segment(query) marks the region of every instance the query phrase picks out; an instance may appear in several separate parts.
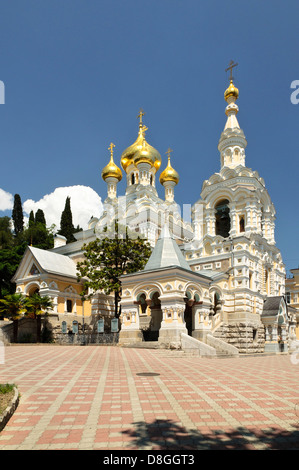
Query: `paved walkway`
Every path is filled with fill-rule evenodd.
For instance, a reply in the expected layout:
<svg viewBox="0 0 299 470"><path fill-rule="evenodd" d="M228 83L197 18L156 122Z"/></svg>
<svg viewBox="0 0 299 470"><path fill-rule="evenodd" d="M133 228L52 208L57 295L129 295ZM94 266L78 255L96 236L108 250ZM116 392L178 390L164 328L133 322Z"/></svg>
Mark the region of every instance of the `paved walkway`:
<svg viewBox="0 0 299 470"><path fill-rule="evenodd" d="M0 383L16 383L21 394L20 405L0 435L0 450L87 449L119 450L146 449L158 450L171 449L299 449L299 364L293 364L289 355L210 359L194 357L185 357L170 351L121 348L116 346L91 346L18 345L5 347L5 364L0 366Z"/></svg>

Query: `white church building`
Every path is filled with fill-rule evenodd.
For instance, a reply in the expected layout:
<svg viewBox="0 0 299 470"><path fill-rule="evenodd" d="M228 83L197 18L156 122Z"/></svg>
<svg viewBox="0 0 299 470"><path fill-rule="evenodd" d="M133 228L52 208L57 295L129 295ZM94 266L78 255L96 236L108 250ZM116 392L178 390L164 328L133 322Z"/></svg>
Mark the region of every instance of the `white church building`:
<svg viewBox="0 0 299 470"><path fill-rule="evenodd" d="M175 201L175 189L180 177L171 164L170 149L165 165L159 152L146 141L146 128L143 122L144 113L140 112L137 140L122 152L119 168L114 161L114 144L110 146L110 160L102 172L102 177L107 184L107 195L102 216L98 219L91 219L88 230L75 234L76 242L67 244L62 237L57 236L54 249L46 251L29 246L14 277L17 291L28 295L37 290L43 295L49 295L54 300L54 309L49 318L56 332L67 332L76 321L80 331L82 324L100 340L101 330L97 329L98 322L113 316L113 298L96 291L91 302L82 302L80 295L83 285L76 280L76 263L84 258L83 244L93 240L115 220L149 241L154 250L143 271L122 276L121 316L118 327L118 341L120 345L136 345L149 341L162 347L195 348L200 354L273 352L288 351L289 344L295 337L296 323L288 310L285 300L285 269L281 254L275 242L275 209L262 178L257 171L246 166L246 139L237 119L239 92L232 79L224 94L226 121L218 145L220 156L220 170L203 183L199 197L192 207L192 222L183 219L180 208ZM127 179L125 195L118 195L117 188L121 178ZM157 191L158 183L164 187L164 199L160 198Z"/></svg>

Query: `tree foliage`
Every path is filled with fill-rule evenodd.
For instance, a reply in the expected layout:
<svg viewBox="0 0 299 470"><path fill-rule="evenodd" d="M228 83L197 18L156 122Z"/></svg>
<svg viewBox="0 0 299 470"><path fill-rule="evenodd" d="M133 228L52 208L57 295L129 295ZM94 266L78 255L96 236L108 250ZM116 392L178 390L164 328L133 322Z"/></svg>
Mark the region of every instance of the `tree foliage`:
<svg viewBox="0 0 299 470"><path fill-rule="evenodd" d="M70 201L70 197L66 197L65 207L62 213L61 217L59 234L64 236L67 240L67 243L69 243L76 240L75 239L73 235L75 231L73 224L71 206Z"/></svg>
<svg viewBox="0 0 299 470"><path fill-rule="evenodd" d="M34 246L38 248L47 250L48 249L53 248L54 244L53 232L52 227L48 228L41 222L32 222L31 220L31 224L24 230L23 234L23 238L28 245Z"/></svg>
<svg viewBox="0 0 299 470"><path fill-rule="evenodd" d="M37 293L36 293L29 297L22 294L11 294L7 295L2 299L0 299L0 315L13 321L14 323L14 342L17 342L18 324L18 320L24 316L37 320L37 342L40 342L41 336L41 314L47 314L48 310L53 308L53 302L49 296L41 296Z"/></svg>
<svg viewBox="0 0 299 470"><path fill-rule="evenodd" d="M11 230L11 225L9 216L5 216L0 218L0 249L5 249L10 247L13 246L14 241L13 234Z"/></svg>
<svg viewBox="0 0 299 470"><path fill-rule="evenodd" d="M15 246L11 246L0 250L0 298L1 298L9 294L13 294L15 290L15 286L11 282L11 280L18 267L20 263L27 245L25 244Z"/></svg>
<svg viewBox="0 0 299 470"><path fill-rule="evenodd" d="M43 225L46 229L46 221L44 213L41 209L38 209L35 215L35 223L39 223Z"/></svg>
<svg viewBox="0 0 299 470"><path fill-rule="evenodd" d="M98 238L88 244L83 246L85 260L77 264L78 276L78 281L83 279L84 285L82 296L87 298L91 298L93 294L88 294L88 288L94 292L99 290L108 295L114 292L115 304L115 316L119 317L118 305L121 298L121 282L120 278L123 274L127 274L139 271L143 269L151 253L150 244L139 237L132 238L126 229L122 231L117 224L115 230L111 231L106 230L102 238Z"/></svg>
<svg viewBox="0 0 299 470"><path fill-rule="evenodd" d="M25 302L26 308L26 315L37 320L37 342L41 342L41 314L47 314L48 310L53 309L53 302L49 296L41 296L37 292L31 296L27 297Z"/></svg>
<svg viewBox="0 0 299 470"><path fill-rule="evenodd" d="M22 207L21 198L19 194L15 194L14 199L14 204L12 213L12 217L14 226L14 231L16 236L23 232L24 226L23 210Z"/></svg>
<svg viewBox="0 0 299 470"><path fill-rule="evenodd" d="M0 300L0 313L1 317L5 317L11 319L13 322L13 330L14 342L17 342L18 330L18 321L26 311L26 297L21 294L9 294L4 298Z"/></svg>

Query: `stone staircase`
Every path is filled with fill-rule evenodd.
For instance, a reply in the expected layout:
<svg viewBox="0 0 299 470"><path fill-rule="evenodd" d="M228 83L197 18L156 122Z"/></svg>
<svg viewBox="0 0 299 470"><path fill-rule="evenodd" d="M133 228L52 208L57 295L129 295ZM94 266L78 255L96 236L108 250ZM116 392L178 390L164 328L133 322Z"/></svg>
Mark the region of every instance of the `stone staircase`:
<svg viewBox="0 0 299 470"><path fill-rule="evenodd" d="M236 357L239 355L239 351L234 347L223 341L222 340L211 335L207 335L207 342L205 343L183 333L181 335L181 349L172 349L156 341L145 341L124 345L121 347L141 349L154 349L159 351L165 355L172 357L187 357L191 356L216 358L221 357Z"/></svg>

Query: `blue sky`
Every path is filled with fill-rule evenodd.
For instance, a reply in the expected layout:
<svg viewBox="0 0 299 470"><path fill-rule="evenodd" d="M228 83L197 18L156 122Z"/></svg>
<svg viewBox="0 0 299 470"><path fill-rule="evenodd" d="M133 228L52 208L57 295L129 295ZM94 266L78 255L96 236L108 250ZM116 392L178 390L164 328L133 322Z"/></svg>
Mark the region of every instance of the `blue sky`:
<svg viewBox="0 0 299 470"><path fill-rule="evenodd" d="M57 188L80 185L92 188L104 201L107 186L101 178L101 171L109 159L108 147L111 141L115 144L114 154L117 164L122 151L136 139L138 127L137 113L141 107L146 111L144 122L148 128L147 141L159 150L166 164L165 150L172 148L172 164L181 176L175 192L176 201L180 204L192 204L199 199L202 183L221 168L217 145L226 120L223 94L228 84L228 75L225 70L231 59L239 63L234 72L235 82L240 90L238 119L247 139L246 166L255 170L263 177L277 213L275 238L287 268L297 267L299 230L298 215L298 144L299 106L291 103L291 81L299 80L298 57L299 43L298 26L299 2L270 0L259 1L139 0L0 0L0 79L5 85L5 104L0 106L0 151L1 159L0 188L10 194L20 194L23 202L29 199L38 201ZM125 191L124 178L118 188L119 195ZM164 189L158 187L159 195L164 198ZM0 210L0 216L8 213Z"/></svg>

